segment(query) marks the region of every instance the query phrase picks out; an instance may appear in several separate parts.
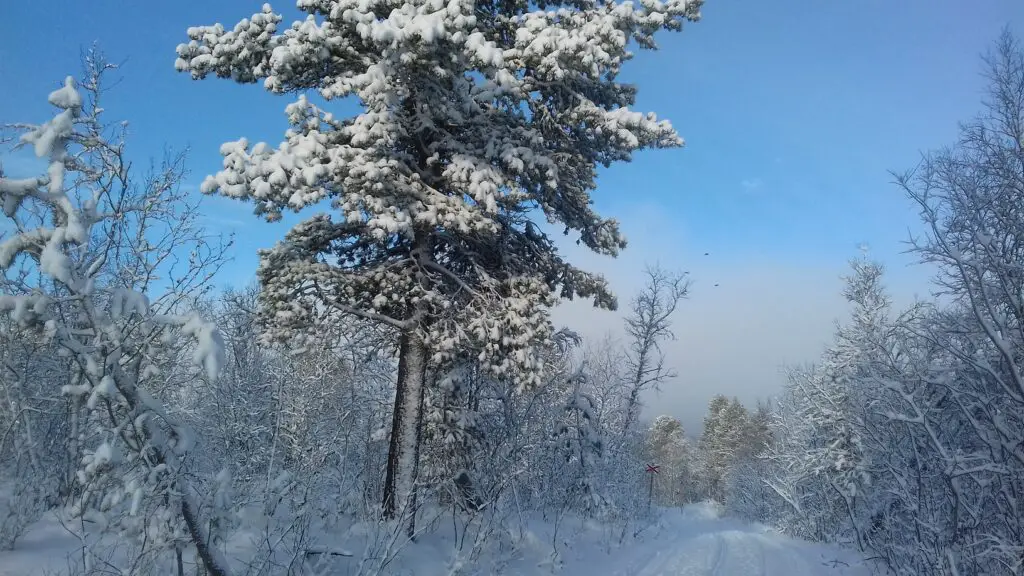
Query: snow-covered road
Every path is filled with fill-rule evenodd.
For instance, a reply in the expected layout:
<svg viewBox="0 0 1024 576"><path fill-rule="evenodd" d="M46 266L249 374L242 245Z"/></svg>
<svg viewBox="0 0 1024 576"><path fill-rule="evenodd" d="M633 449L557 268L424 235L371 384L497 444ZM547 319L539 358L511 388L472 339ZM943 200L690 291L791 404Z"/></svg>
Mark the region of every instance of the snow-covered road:
<svg viewBox="0 0 1024 576"><path fill-rule="evenodd" d="M867 576L870 572L853 552L792 539L760 526L746 524L732 519L720 518L711 510L698 507L691 507L685 511L667 511L656 534L641 544L621 550L618 563L591 566L588 573L624 576L820 576L826 575ZM574 575L584 572L570 570Z"/></svg>
<svg viewBox="0 0 1024 576"><path fill-rule="evenodd" d="M825 573L840 573L790 547L781 545L779 541L764 535L736 530L724 530L719 532L701 535L684 539L661 551L637 572L637 576L718 576L733 575L756 576L812 576Z"/></svg>

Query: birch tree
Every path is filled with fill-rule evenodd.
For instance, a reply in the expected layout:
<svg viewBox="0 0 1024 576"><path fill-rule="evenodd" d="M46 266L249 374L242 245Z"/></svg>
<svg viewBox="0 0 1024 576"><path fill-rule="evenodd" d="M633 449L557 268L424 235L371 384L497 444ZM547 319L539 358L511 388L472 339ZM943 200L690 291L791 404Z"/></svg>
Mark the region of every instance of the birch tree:
<svg viewBox="0 0 1024 576"><path fill-rule="evenodd" d="M1024 524L1020 494L1024 493L1024 269L1024 215L1021 211L1024 204L1024 50L1008 30L985 58L985 74L988 84L981 115L962 126L956 144L926 155L917 170L897 176L898 184L920 210L926 233L911 242L916 254L939 268L936 283L951 303L915 334L931 360L892 392L900 404L893 416L914 428L924 439L931 469L941 471L944 483L935 502L946 512L947 522L928 526L933 545L920 563L936 567L932 570L966 573L1018 573L1024 566Z"/></svg>
<svg viewBox="0 0 1024 576"><path fill-rule="evenodd" d="M664 342L675 338L671 328L671 318L681 300L686 296L689 286L688 278L685 274L670 272L656 266L646 269L646 281L640 292L633 300L630 312L625 321L627 335L629 339L629 349L627 355L627 366L630 373L625 410L624 434L628 434L639 418L641 406L640 395L645 391L658 389L662 383L677 376L673 370L665 366L665 360L661 347Z"/></svg>
<svg viewBox="0 0 1024 576"><path fill-rule="evenodd" d="M19 146L27 146L48 163L44 174L27 178L0 177L0 204L12 232L0 241L0 271L5 272L0 289L0 310L22 329L33 331L70 365L68 377L49 393L68 398L67 447L75 465L72 513L110 529L157 553L193 545L210 575L228 574L228 564L217 548L217 536L199 506L201 498L185 464L196 437L158 398L168 381L162 369L184 349L191 352L196 365L191 378L216 379L223 352L216 327L182 308L207 285L210 269L202 264L220 264L223 254L192 226L195 212L176 204L180 171L172 164L141 183L134 180L121 135L103 122L101 78L110 67L93 51L86 56L87 73L81 86L70 76L47 99L57 111L46 123L16 125ZM150 299L142 290L154 290L159 280L171 280L164 297ZM189 255L184 269L172 263L184 248ZM97 558L85 555L86 570ZM21 267L30 274L6 274ZM141 566L157 566L147 559Z"/></svg>

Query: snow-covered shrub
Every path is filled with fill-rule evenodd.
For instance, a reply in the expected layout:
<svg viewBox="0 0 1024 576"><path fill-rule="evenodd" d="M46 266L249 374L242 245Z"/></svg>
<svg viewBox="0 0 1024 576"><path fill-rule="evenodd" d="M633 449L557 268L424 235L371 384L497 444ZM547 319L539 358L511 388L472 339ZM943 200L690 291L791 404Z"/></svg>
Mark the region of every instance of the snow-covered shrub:
<svg viewBox="0 0 1024 576"><path fill-rule="evenodd" d="M12 547L25 528L40 517L42 513L68 494L72 468L70 456L63 441L67 436L67 420L64 414L64 402L59 396L59 381L67 372L66 362L56 357L53 348L32 331L19 327L8 315L0 316L0 550Z"/></svg>
<svg viewBox="0 0 1024 576"><path fill-rule="evenodd" d="M0 308L21 330L33 330L58 356L70 363L67 379L50 392L67 398L67 448L76 460L71 509L74 515L144 546L143 555L194 545L211 575L225 574L227 568L198 505L201 499L187 473L186 457L196 443L192 432L157 399L175 379L164 371L174 366L173 359L187 350L197 368L190 377L213 381L220 371L223 353L220 336L212 324L179 310L182 298L202 287L209 275L202 264L217 260L219 253L193 234L186 207L184 222L174 218L181 208L173 204L180 173L174 166L156 174L141 186L132 181L122 141L111 139L101 120L99 80L107 66L90 52L83 94L71 76L47 100L59 111L44 124L19 126L21 143L49 162L45 175L19 179L0 177L0 201L13 231L0 242L0 270L9 271L16 265L31 269L32 276L5 276ZM166 252L186 247L193 249L186 270L161 265ZM140 288L153 290L158 269L172 282L164 298L151 301Z"/></svg>
<svg viewBox="0 0 1024 576"><path fill-rule="evenodd" d="M16 542L31 524L39 519L52 503L48 498L52 495L47 493L45 481L41 487L32 481L42 477L24 474L12 478L6 475L0 479L4 483L0 489L0 550L8 550L13 548Z"/></svg>

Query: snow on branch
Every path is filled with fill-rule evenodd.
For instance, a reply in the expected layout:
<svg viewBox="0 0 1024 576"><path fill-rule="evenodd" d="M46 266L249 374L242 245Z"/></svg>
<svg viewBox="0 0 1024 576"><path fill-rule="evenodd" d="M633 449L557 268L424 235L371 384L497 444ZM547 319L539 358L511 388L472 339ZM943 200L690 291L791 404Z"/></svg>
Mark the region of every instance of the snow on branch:
<svg viewBox="0 0 1024 576"><path fill-rule="evenodd" d="M191 431L173 418L148 388L156 382L157 364L180 348L179 337L191 338L195 362L209 379L216 379L223 361L223 343L215 326L196 315L156 314L146 295L101 275L122 262L108 260L106 254L130 252L137 259L147 258L144 248L116 234L117 226L104 226L124 217L125 210L154 211L162 208L153 201L100 213L96 205L109 191L99 183L130 178L119 147L100 138L96 122L99 108L83 113L83 99L73 78L68 77L61 88L49 94L48 101L60 111L44 124L23 126L19 145L31 145L36 155L49 160L45 176L16 180L0 177L0 197L6 217L12 220L14 233L0 245L0 272L23 258L44 279L28 293L0 293L0 309L22 326L36 328L72 361L71 379L60 390L86 418L74 419L72 425L83 427L72 435L94 444L82 447L77 480L80 491L73 508L80 515L104 515L104 524L164 546L177 547L183 524L210 574L225 575L228 568L197 509L195 489L185 475L183 458L194 444ZM36 228L28 224L26 201L48 214ZM6 282L0 288L5 292L16 287ZM95 76L89 86L98 87ZM154 534L149 528L163 526Z"/></svg>

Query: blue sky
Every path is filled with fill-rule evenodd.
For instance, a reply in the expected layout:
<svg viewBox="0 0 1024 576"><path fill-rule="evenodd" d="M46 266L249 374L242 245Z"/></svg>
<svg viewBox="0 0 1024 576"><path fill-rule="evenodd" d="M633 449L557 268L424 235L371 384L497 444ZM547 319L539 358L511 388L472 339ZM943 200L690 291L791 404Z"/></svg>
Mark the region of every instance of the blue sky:
<svg viewBox="0 0 1024 576"><path fill-rule="evenodd" d="M967 4L950 0L919 0L846 2L707 0L702 22L660 38L660 52L642 52L625 68L622 79L640 85L638 108L671 119L688 144L683 150L643 152L633 162L603 171L595 200L602 213L620 218L632 245L616 263L569 250L585 265L608 273L625 302L636 286L638 270L649 261L690 270L696 283L691 298L679 314L680 340L670 353L683 374L658 403L692 428L713 390L753 398L778 388L778 363L811 360L830 333L832 320L843 313L837 277L861 242L891 268L890 283L899 300L927 290L924 270L912 267L901 243L915 224L915 212L892 185L888 170L912 168L922 151L953 141L957 123L977 112L982 86L979 58L1006 25L1024 38L1024 2L991 0ZM262 1L146 2L56 0L52 2L7 2L0 23L0 122L44 120L49 113L44 97L68 74L79 73L79 52L95 40L113 60L127 60L105 106L112 116L130 121L132 154L138 161L189 145L193 186L219 167L218 145L243 136L276 144L286 126L283 109L291 96L270 96L258 85L238 86L217 79L195 82L173 70L174 49L188 26L221 22L230 25L258 10ZM253 277L256 250L280 239L286 227L258 222L245 204L215 197L207 201L208 225L239 234L234 262L221 272L221 284L244 284ZM559 316L593 333L617 327L619 319L576 306ZM21 156L3 160L12 176L30 165Z"/></svg>

